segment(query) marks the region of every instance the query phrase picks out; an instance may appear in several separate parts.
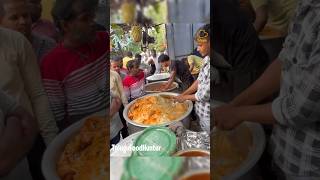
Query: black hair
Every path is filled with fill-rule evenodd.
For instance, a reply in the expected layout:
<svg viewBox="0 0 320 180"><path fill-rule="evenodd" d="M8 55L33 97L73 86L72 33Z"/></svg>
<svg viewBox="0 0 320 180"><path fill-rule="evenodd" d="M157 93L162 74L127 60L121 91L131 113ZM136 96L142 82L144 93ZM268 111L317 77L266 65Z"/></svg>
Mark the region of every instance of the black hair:
<svg viewBox="0 0 320 180"><path fill-rule="evenodd" d="M98 0L56 0L52 9L51 13L54 20L54 22L56 26L62 33L63 34L64 33L62 29L61 22L62 21L69 21L76 17L78 12L75 11L75 4L80 5L81 8L83 8L83 11L87 12L90 11L94 11L98 4Z"/></svg>
<svg viewBox="0 0 320 180"><path fill-rule="evenodd" d="M130 51L129 50L126 54L126 56L130 57L131 59L133 57L133 53Z"/></svg>
<svg viewBox="0 0 320 180"><path fill-rule="evenodd" d="M182 60L180 61L184 62L188 62L188 58L186 57L180 59Z"/></svg>
<svg viewBox="0 0 320 180"><path fill-rule="evenodd" d="M169 56L165 54L161 54L158 58L158 62L160 63L165 62L170 60Z"/></svg>
<svg viewBox="0 0 320 180"><path fill-rule="evenodd" d="M115 56L111 58L111 62L112 61L120 62L122 59L122 57L121 56Z"/></svg>
<svg viewBox="0 0 320 180"><path fill-rule="evenodd" d="M180 60L188 67L189 70L190 66L188 62L188 59L185 57Z"/></svg>
<svg viewBox="0 0 320 180"><path fill-rule="evenodd" d="M135 59L140 60L141 62L142 56L141 55L137 53L136 55L135 53Z"/></svg>
<svg viewBox="0 0 320 180"><path fill-rule="evenodd" d="M135 60L132 60L128 61L127 65L126 66L128 70L129 70L136 66L139 66L139 62L138 61L134 59Z"/></svg>

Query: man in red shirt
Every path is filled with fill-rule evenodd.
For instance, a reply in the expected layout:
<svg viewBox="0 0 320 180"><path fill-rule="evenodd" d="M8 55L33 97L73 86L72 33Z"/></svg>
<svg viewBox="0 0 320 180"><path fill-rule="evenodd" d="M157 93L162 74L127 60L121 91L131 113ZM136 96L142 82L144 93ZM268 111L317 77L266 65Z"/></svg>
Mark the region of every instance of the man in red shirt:
<svg viewBox="0 0 320 180"><path fill-rule="evenodd" d="M144 95L145 95L145 73L140 69L139 68L139 62L136 60L132 60L127 63L128 74L123 80L123 84L125 93L129 102L135 99Z"/></svg>
<svg viewBox="0 0 320 180"><path fill-rule="evenodd" d="M85 117L94 113L106 110L107 99L109 91L106 90L107 64L107 60L109 48L109 35L105 32L96 32L94 29L94 19L95 9L97 5L97 0L56 0L52 13L55 21L62 34L62 40L43 60L41 66L42 76L45 88L47 92L50 104L60 130L65 128L72 123L80 120Z"/></svg>

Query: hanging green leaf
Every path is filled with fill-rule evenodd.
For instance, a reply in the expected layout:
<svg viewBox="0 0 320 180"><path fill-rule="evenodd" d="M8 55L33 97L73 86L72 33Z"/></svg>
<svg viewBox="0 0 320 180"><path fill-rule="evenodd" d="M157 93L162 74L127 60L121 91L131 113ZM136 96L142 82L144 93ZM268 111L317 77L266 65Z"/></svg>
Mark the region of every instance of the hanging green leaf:
<svg viewBox="0 0 320 180"><path fill-rule="evenodd" d="M161 5L160 2L158 2L154 4L153 7L156 13L159 14L160 12Z"/></svg>
<svg viewBox="0 0 320 180"><path fill-rule="evenodd" d="M160 26L156 26L154 27L157 33L160 33Z"/></svg>

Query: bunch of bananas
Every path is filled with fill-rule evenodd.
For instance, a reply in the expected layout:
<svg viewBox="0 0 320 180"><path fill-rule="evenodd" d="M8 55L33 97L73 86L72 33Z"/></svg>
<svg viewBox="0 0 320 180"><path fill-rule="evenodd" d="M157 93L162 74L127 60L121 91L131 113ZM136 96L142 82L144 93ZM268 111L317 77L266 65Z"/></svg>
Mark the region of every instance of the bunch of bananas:
<svg viewBox="0 0 320 180"><path fill-rule="evenodd" d="M125 1L121 4L121 16L124 23L133 23L135 19L136 5L134 1L127 1L129 0Z"/></svg>
<svg viewBox="0 0 320 180"><path fill-rule="evenodd" d="M134 42L140 42L142 38L142 29L139 25L135 25L133 26L132 27L131 32L131 36Z"/></svg>

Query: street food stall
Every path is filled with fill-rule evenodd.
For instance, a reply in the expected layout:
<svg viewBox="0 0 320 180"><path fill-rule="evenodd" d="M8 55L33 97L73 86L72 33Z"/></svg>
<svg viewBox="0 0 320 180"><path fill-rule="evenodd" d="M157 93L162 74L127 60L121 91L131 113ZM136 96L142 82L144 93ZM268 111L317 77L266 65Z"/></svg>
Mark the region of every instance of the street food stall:
<svg viewBox="0 0 320 180"><path fill-rule="evenodd" d="M152 170L152 166L149 172L136 174L145 165L140 163L144 157L147 162L151 157L153 162L157 162L157 158L169 158L168 162L164 161L169 166L177 166L177 170L171 173L173 178L187 179L192 176L206 177L203 179L209 179L210 155L210 135L199 127L198 122L194 115L194 103L189 100L181 102L174 98L182 93L179 79L177 79L165 90L162 88L168 81L171 75L163 68L161 73L156 73L146 76L144 87L145 94L129 102L125 107L122 114L128 125L129 132L129 136L121 139L117 144L113 145L110 151L111 163L110 161L111 173L111 179L129 179L133 177L140 179L148 179L148 175ZM125 25L111 25L112 31L113 54L122 55L122 51L131 51L135 54L148 54L148 49L155 48L160 53L153 57L157 63L160 54L167 54L173 60L179 61L192 53L196 47L194 40L194 36L198 28L204 25L203 23L187 24L182 25L166 23L168 24L142 25L139 31L131 26ZM142 37L138 37L137 33L142 33ZM148 73L148 68L143 71ZM143 59L140 63L146 63ZM139 67L147 67L148 64ZM112 169L118 170L112 173ZM159 173L161 178L161 173L157 171L156 174ZM117 29L122 26L122 30ZM188 164L193 164L188 168ZM200 167L196 167L197 163ZM196 160L199 158L203 160Z"/></svg>
<svg viewBox="0 0 320 180"><path fill-rule="evenodd" d="M128 123L135 127L136 132L124 139L117 145L122 146L135 146L139 144L139 139L146 139L146 144L151 141L154 146L156 144L164 148L169 146L173 146L173 149L166 156L173 155L180 150L190 149L202 151L203 149L207 155L209 155L210 145L209 135L205 132L194 132L190 126L190 114L193 108L193 103L190 101L186 101L181 103L174 100L173 96L179 95L176 93L162 92L160 93L152 93L137 99L128 104L123 112L123 114ZM130 156L132 152L130 151L126 152L118 151L111 149L111 156L117 157ZM166 127L181 121L182 126L180 132L175 132ZM167 136L169 141L172 137L171 141L165 142L161 141ZM171 145L166 144L171 142Z"/></svg>

